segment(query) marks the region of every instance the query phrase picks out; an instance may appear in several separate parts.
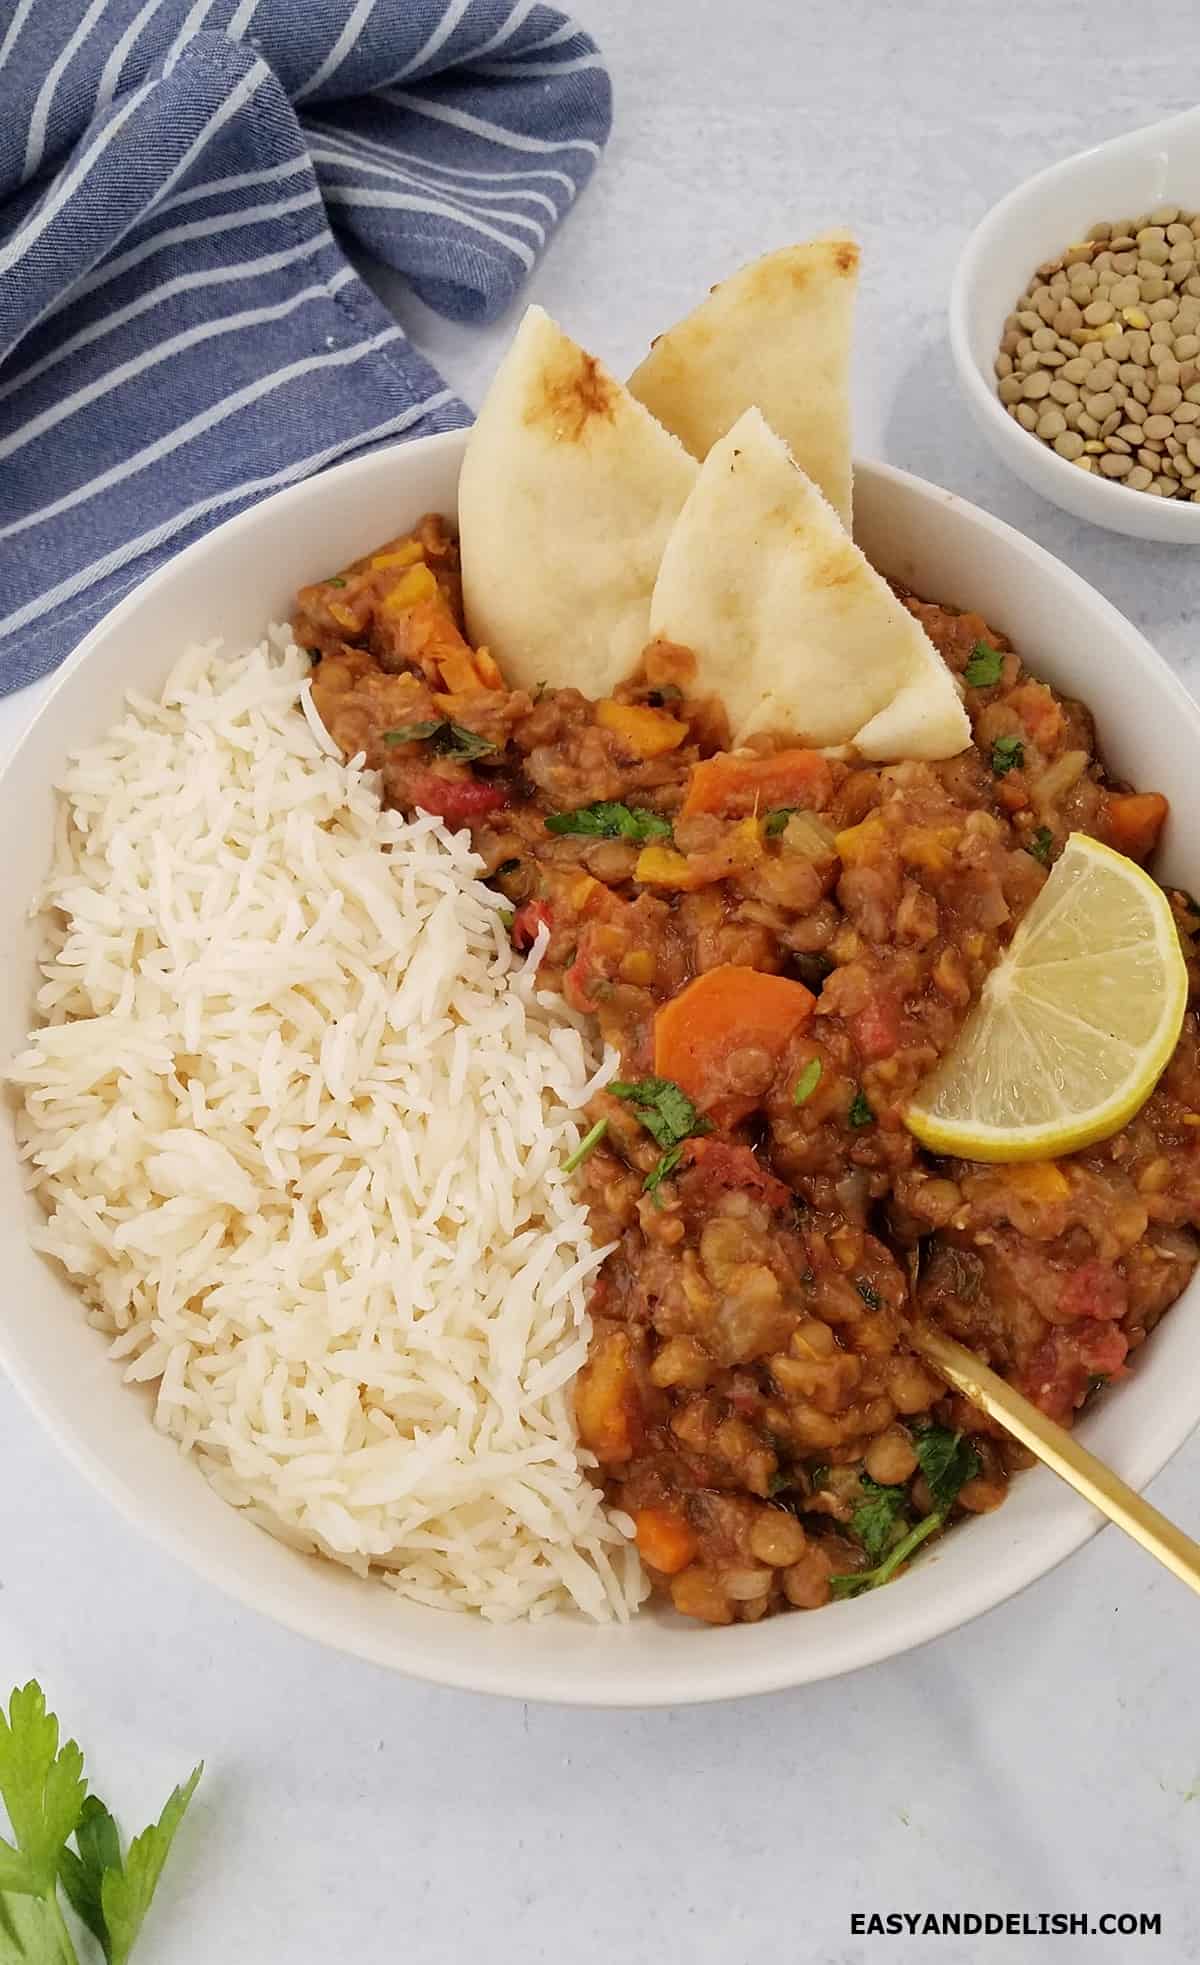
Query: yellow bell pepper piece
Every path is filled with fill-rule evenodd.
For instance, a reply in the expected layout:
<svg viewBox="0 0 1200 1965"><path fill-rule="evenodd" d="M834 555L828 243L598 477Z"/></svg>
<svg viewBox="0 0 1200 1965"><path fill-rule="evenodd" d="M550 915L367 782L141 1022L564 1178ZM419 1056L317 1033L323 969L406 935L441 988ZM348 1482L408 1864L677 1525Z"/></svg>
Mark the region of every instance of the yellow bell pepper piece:
<svg viewBox="0 0 1200 1965"><path fill-rule="evenodd" d="M389 614L405 611L423 601L434 598L438 592L436 579L428 567L422 563L412 566L398 581L382 601L382 612Z"/></svg>
<svg viewBox="0 0 1200 1965"><path fill-rule="evenodd" d="M374 556L370 561L370 570L379 570L408 567L423 559L423 548L416 539L412 539L396 550L391 552Z"/></svg>
<svg viewBox="0 0 1200 1965"><path fill-rule="evenodd" d="M643 885L659 886L680 891L692 889L698 884L686 857L673 847L658 845L645 847L639 855L634 872L635 879Z"/></svg>
<svg viewBox="0 0 1200 1965"><path fill-rule="evenodd" d="M882 841L886 830L882 821L877 817L869 817L856 826L845 830L837 834L834 841L835 848L844 865L853 866L871 855Z"/></svg>
<svg viewBox="0 0 1200 1965"><path fill-rule="evenodd" d="M649 759L676 749L688 735L688 726L660 710L606 699L596 704L596 721L619 738L628 750L638 758Z"/></svg>

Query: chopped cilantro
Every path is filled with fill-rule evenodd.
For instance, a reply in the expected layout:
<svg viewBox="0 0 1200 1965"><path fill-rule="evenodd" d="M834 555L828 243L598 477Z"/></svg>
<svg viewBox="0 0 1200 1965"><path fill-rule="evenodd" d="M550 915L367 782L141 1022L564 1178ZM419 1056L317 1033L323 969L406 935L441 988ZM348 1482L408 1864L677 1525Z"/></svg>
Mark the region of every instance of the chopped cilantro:
<svg viewBox="0 0 1200 1965"><path fill-rule="evenodd" d="M671 838L670 823L657 814L641 808L632 808L620 802L600 801L568 812L550 814L544 820L546 830L554 834L574 834L608 838L622 838L636 842L657 838Z"/></svg>
<svg viewBox="0 0 1200 1965"><path fill-rule="evenodd" d="M669 1149L687 1139L711 1131L711 1123L700 1115L691 1100L672 1079L647 1077L637 1081L611 1081L608 1088L611 1094L633 1105L642 1124L662 1149Z"/></svg>
<svg viewBox="0 0 1200 1965"><path fill-rule="evenodd" d="M683 1142L671 1147L661 1155L659 1160L644 1181L644 1191L653 1195L656 1205L662 1205L658 1192L661 1183L679 1164L683 1151Z"/></svg>
<svg viewBox="0 0 1200 1965"><path fill-rule="evenodd" d="M793 1094L793 1102L798 1106L807 1101L819 1084L822 1074L822 1063L820 1059L812 1059L803 1069L796 1083Z"/></svg>
<svg viewBox="0 0 1200 1965"><path fill-rule="evenodd" d="M961 1433L932 1423L913 1428L913 1442L935 1511L948 1512L963 1485L980 1471L979 1455Z"/></svg>
<svg viewBox="0 0 1200 1965"><path fill-rule="evenodd" d="M461 725L447 720L431 720L402 725L383 733L383 740L387 745L428 740L436 751L471 760L497 750L496 744Z"/></svg>
<svg viewBox="0 0 1200 1965"><path fill-rule="evenodd" d="M926 1538L942 1526L945 1517L935 1512L925 1517L893 1546L882 1562L874 1569L829 1577L830 1589L834 1598L848 1598L885 1585Z"/></svg>
<svg viewBox="0 0 1200 1965"><path fill-rule="evenodd" d="M1009 771L1022 765L1024 758L1024 745L1021 739L1014 736L1005 736L996 739L992 747L991 760L992 769L996 776L1006 775Z"/></svg>
<svg viewBox="0 0 1200 1965"><path fill-rule="evenodd" d="M793 812L794 808L777 808L767 814L764 820L764 832L767 837L776 837L783 833Z"/></svg>
<svg viewBox="0 0 1200 1965"><path fill-rule="evenodd" d="M329 587L337 589L344 589L347 583L345 578L341 576L337 576L327 580L325 584Z"/></svg>
<svg viewBox="0 0 1200 1965"><path fill-rule="evenodd" d="M608 1118L602 1118L587 1132L576 1148L563 1163L563 1173L572 1173L586 1160L607 1132L609 1124Z"/></svg>
<svg viewBox="0 0 1200 1965"><path fill-rule="evenodd" d="M885 1486L864 1475L861 1482L863 1497L854 1509L851 1520L852 1531L861 1543L868 1556L874 1561L879 1559L892 1541L896 1529L906 1514L909 1493L904 1486Z"/></svg>
<svg viewBox="0 0 1200 1965"><path fill-rule="evenodd" d="M984 641L978 640L974 645L971 656L964 671L964 680L969 687L976 688L991 687L1000 681L1003 669L1003 655Z"/></svg>
<svg viewBox="0 0 1200 1965"><path fill-rule="evenodd" d="M858 1293L868 1308L875 1311L881 1307L882 1299L876 1289L865 1278L858 1278L855 1285Z"/></svg>
<svg viewBox="0 0 1200 1965"><path fill-rule="evenodd" d="M1042 826L1035 831L1026 848L1028 853L1044 866L1048 865L1053 844L1053 834L1050 828Z"/></svg>
<svg viewBox="0 0 1200 1965"><path fill-rule="evenodd" d="M860 1087L856 1091L850 1106L848 1115L849 1123L853 1128L859 1129L864 1128L874 1122L875 1115Z"/></svg>

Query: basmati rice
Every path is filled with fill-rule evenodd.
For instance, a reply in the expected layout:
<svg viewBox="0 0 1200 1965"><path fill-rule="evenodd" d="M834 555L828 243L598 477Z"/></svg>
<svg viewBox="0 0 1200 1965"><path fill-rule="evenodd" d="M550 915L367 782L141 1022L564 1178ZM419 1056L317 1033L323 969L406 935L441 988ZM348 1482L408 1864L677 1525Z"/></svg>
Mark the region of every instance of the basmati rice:
<svg viewBox="0 0 1200 1965"><path fill-rule="evenodd" d="M227 1499L286 1542L382 1577L407 1597L503 1620L574 1606L593 1619L628 1618L647 1591L626 1518L608 1514L574 1438L569 1383L587 1353L586 1285L602 1260L561 1163L579 1141L581 1106L616 1065L590 1057L583 1022L535 982L545 936L521 965L466 835L382 808L376 775L330 754L307 694L308 659L279 630L252 652L230 659L211 646L188 651L156 703L134 695L107 739L69 760L51 879L37 1029L9 1075L21 1090L20 1143L47 1219L37 1243L74 1278L129 1381L155 1387L155 1416Z"/></svg>

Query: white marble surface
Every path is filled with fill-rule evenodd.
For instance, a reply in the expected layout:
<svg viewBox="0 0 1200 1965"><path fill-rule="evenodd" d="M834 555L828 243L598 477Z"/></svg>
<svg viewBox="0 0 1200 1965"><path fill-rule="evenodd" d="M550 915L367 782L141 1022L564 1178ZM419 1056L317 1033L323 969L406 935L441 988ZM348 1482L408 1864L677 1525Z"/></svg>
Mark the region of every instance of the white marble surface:
<svg viewBox="0 0 1200 1965"><path fill-rule="evenodd" d="M1051 1579L968 1630L863 1676L748 1705L641 1716L512 1707L423 1688L315 1648L226 1603L140 1539L93 1496L9 1391L0 1385L0 1687L40 1674L126 1821L144 1817L199 1754L210 1769L145 1939L145 1958L163 1965L310 1965L540 1960L847 1965L974 1965L974 1961L1200 1959L1196 1879L1200 1826L1195 1603L1110 1530ZM975 0L844 0L829 9L773 0L585 0L618 84L617 132L602 173L534 279L535 295L620 369L711 281L757 251L841 219L858 229L867 250L857 372L858 445L956 488L1043 540L1126 611L1186 673L1200 609L1200 579L1188 553L1086 530L1005 477L959 411L942 328L950 266L971 223L1017 177L1062 153L1190 102L1195 1L1012 0L1000 11ZM1158 1939L854 1938L853 1911L933 1909L1162 1912ZM400 296L397 311L455 384L475 401L506 333L452 331ZM1155 1483L1155 1500L1185 1522L1200 1523L1200 1438ZM33 707L34 693L0 704L0 749L11 744Z"/></svg>

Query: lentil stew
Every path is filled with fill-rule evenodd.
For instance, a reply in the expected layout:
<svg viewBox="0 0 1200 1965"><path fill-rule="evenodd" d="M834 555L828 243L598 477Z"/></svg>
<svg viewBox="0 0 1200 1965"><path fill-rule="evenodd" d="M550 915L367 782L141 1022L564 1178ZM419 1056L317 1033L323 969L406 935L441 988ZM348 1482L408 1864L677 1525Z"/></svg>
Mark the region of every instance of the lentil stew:
<svg viewBox="0 0 1200 1965"><path fill-rule="evenodd" d="M1194 1008L1157 1090L1122 1132L1063 1161L1004 1166L932 1158L905 1129L905 1102L949 1045L1071 830L1087 832L1142 862L1154 851L1167 803L1108 778L1087 709L1042 684L982 618L899 592L963 687L974 742L948 762L868 765L824 757L779 731L731 754L723 705L696 694L689 650L652 642L635 676L599 702L572 690L510 691L492 658L464 639L455 540L433 515L415 530L298 595L294 634L314 657L312 700L335 744L379 771L387 802L468 828L490 879L509 899L514 944L543 948L541 973L620 1055L620 1074L593 1100L591 1129L575 1156L596 1242L615 1244L592 1293L592 1349L574 1390L579 1431L613 1504L632 1515L644 1563L680 1612L720 1625L875 1588L952 1519L997 1507L1025 1453L940 1383L905 1342L912 1302L1062 1421L1113 1377L1185 1286L1200 1254L1200 1049ZM1171 895L1194 994L1196 903Z"/></svg>

